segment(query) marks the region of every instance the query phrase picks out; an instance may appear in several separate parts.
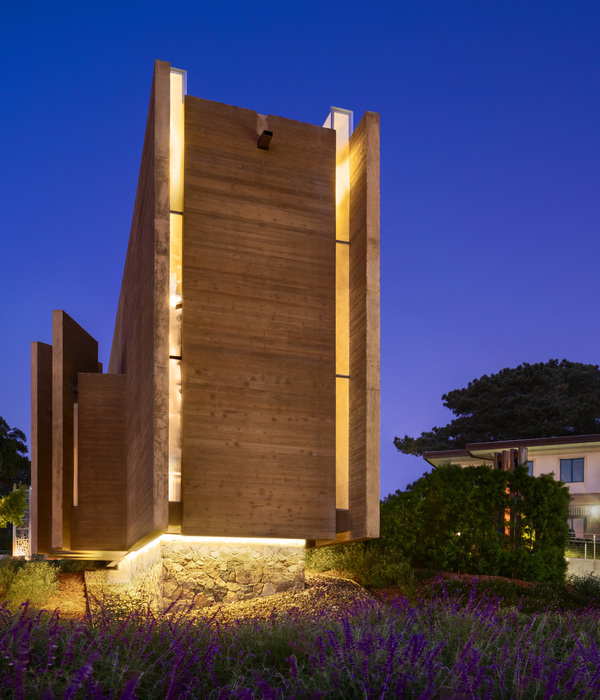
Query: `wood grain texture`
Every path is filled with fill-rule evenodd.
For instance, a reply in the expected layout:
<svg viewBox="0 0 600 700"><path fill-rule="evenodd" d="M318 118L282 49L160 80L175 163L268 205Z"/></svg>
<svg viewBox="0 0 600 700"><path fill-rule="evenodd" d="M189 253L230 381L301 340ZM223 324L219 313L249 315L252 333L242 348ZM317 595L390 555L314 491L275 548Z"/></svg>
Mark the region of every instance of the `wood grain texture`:
<svg viewBox="0 0 600 700"><path fill-rule="evenodd" d="M300 538L333 536L335 526L335 134L329 130L272 116L267 119L273 135L269 151L257 149L257 113L188 96L186 102L185 190L183 240L182 459L183 530L184 534Z"/></svg>
<svg viewBox="0 0 600 700"><path fill-rule="evenodd" d="M96 373L98 366L98 342L62 310L54 310L53 315L52 373L52 511L51 544L52 550L70 550L71 516L73 501L73 413L74 393L77 389L78 372Z"/></svg>
<svg viewBox="0 0 600 700"><path fill-rule="evenodd" d="M379 537L379 432L380 322L379 305L380 289L379 266L379 115L367 111L350 138L350 340L349 439L348 530L337 534L336 539L317 541L317 545Z"/></svg>
<svg viewBox="0 0 600 700"><path fill-rule="evenodd" d="M78 376L78 506L73 508L71 546L72 550L126 550L127 524L126 513L127 501L126 456L126 375L80 374Z"/></svg>
<svg viewBox="0 0 600 700"><path fill-rule="evenodd" d="M130 546L150 532L165 530L168 524L168 405L169 187L169 85L170 63L156 61L139 178L108 372L127 375L127 545Z"/></svg>
<svg viewBox="0 0 600 700"><path fill-rule="evenodd" d="M33 342L31 349L31 366L32 370L31 391L31 409L32 413L31 436L31 467L32 489L30 515L30 541L32 554L48 554L51 548L52 498L52 346L41 342Z"/></svg>

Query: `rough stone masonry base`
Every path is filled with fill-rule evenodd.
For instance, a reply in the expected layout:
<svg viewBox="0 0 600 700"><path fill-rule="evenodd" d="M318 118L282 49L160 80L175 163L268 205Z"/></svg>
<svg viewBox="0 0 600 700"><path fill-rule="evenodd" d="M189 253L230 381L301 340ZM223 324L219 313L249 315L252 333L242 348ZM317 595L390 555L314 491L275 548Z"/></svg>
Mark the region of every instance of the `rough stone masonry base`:
<svg viewBox="0 0 600 700"><path fill-rule="evenodd" d="M305 553L304 544L249 542L216 542L203 539L168 537L159 539L120 562L115 570L86 572L86 583L90 597L101 600L105 597L126 604L150 606L153 610L199 607L236 602L288 590L304 589Z"/></svg>

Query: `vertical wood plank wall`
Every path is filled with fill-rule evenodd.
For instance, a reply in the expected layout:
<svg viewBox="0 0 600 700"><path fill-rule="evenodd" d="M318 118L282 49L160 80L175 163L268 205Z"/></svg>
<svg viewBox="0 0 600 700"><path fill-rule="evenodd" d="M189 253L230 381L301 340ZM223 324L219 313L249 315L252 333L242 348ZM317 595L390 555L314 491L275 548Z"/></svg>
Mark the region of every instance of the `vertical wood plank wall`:
<svg viewBox="0 0 600 700"><path fill-rule="evenodd" d="M168 522L168 368L169 260L169 63L156 61L135 205L108 371L127 376L127 510L128 518L127 541L128 547L149 533L166 530Z"/></svg>
<svg viewBox="0 0 600 700"><path fill-rule="evenodd" d="M55 310L53 314L52 373L52 509L51 548L69 550L71 546L70 539L71 517L73 502L73 410L74 398L72 389L77 387L79 372L96 372L98 368L98 345L96 340L91 336L63 311Z"/></svg>
<svg viewBox="0 0 600 700"><path fill-rule="evenodd" d="M183 234L182 461L183 534L301 538L333 537L335 530L335 133L329 130L269 115L267 128L274 133L268 152L256 148L258 132L264 123L255 112L187 96L186 101L185 189Z"/></svg>
<svg viewBox="0 0 600 700"><path fill-rule="evenodd" d="M126 507L127 503L125 402L126 398L126 376L113 374L80 374L78 376L78 506L73 509L71 546L72 550L126 550Z"/></svg>
<svg viewBox="0 0 600 700"><path fill-rule="evenodd" d="M32 374L31 395L32 422L31 429L31 466L32 488L30 515L30 530L31 553L49 554L51 546L50 539L52 503L52 346L41 342L33 342L31 349Z"/></svg>

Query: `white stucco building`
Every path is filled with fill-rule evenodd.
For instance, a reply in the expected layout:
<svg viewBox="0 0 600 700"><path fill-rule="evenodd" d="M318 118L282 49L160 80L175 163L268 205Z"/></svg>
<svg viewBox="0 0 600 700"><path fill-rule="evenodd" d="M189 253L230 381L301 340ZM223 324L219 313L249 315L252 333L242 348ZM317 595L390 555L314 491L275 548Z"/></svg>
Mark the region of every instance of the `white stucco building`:
<svg viewBox="0 0 600 700"><path fill-rule="evenodd" d="M434 467L449 463L458 464L464 467L482 465L494 466L499 460L498 455L504 452L526 448L530 474L536 476L552 473L568 486L572 497L569 516L569 524L572 531L576 536L581 536L585 533L600 533L600 434L530 439L499 442L476 443L468 444L465 450L450 450L424 453L423 458Z"/></svg>

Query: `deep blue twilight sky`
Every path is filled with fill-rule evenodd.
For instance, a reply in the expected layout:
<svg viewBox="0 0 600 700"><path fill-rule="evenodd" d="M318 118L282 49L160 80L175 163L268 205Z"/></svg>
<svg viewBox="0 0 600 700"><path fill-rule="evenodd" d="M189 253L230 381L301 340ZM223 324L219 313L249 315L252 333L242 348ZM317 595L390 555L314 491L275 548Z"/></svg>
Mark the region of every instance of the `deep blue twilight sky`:
<svg viewBox="0 0 600 700"><path fill-rule="evenodd" d="M426 471L423 459L398 454L392 442L395 435L416 435L452 418L441 402L441 394L503 368L555 358L599 364L600 3L592 0L571 1L451 0L231 2L130 0L71 2L2 1L0 11L0 238L0 417L30 433L30 341L51 342L51 310L61 307L100 341L100 360L107 364L136 187L154 61L157 57L188 71L189 94L321 125L332 105L355 110L355 124L367 109L381 113L381 494L403 488Z"/></svg>

